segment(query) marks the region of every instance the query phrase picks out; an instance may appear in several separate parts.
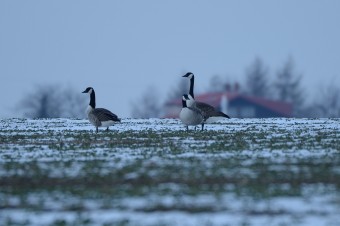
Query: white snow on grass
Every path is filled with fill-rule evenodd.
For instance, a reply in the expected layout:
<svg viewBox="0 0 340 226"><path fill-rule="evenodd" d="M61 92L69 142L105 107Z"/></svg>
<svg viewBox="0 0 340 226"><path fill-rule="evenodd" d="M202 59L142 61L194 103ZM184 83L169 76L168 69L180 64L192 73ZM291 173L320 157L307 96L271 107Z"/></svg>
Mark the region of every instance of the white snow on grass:
<svg viewBox="0 0 340 226"><path fill-rule="evenodd" d="M99 208L94 204L82 204L87 207L86 210L76 211L53 210L39 211L9 210L3 210L0 214L1 219L7 219L12 217L14 222L26 222L30 225L34 225L38 226L49 225L62 219L64 221L71 225L81 225L81 222L86 220L90 222L90 225L98 225L113 224L121 222L130 223L127 225L181 225L185 226L208 225L224 226L225 225L252 225L257 226L270 225L274 226L287 225L338 225L340 221L339 206L325 207L325 199L335 199L336 197L329 196L323 197L316 197L307 200L295 198L279 198L266 201L260 201L226 195L222 197L215 197L205 196L192 199L185 198L181 199L170 197L158 197L143 199L127 199L122 204L126 209L124 210ZM173 206L180 200L181 204L193 205L194 204L209 205L214 206L218 203L223 203L227 206L227 210L217 210L209 213L203 212L192 213L180 210L170 211L159 211L147 212L137 209L145 207L145 202L158 202L153 199L160 199L163 205Z"/></svg>
<svg viewBox="0 0 340 226"><path fill-rule="evenodd" d="M179 175L184 169L188 177L202 173L207 177L217 174L229 179L239 176L246 176L247 180L256 179L261 170L253 166L261 163L271 172L298 174L313 167L330 167L329 172L333 175L340 175L340 166L338 161L340 153L340 119L296 119L292 118L252 119L232 119L206 125L206 131L217 131L210 139L203 141L191 134L203 134L198 126L196 132L192 126L186 136L181 133L186 130L178 119L124 119L109 129L112 136L125 133L131 136L139 132L152 131L161 136L167 133L179 133L165 139L179 150L168 147L147 147L143 146L123 147L110 147L106 145L110 138L103 136L97 146L63 149L50 145L56 143L60 144L78 142L74 135L84 134L95 141L95 128L85 119L0 119L0 180L4 180L36 173L27 171L25 167L15 168L16 164L29 168L30 164L42 174L52 180L86 178L91 169L98 176L105 176L117 171L128 168L138 162L141 167L122 174L121 179L127 181L137 180L143 175L149 178L158 178L167 173L167 167L177 167ZM163 225L179 225L183 226L210 225L216 226L235 225L271 225L275 226L292 225L340 225L340 198L339 187L332 184L303 184L300 188L302 194L269 196L254 194L243 194L242 184L225 183L222 188L223 192L209 192L209 184L202 185L197 193L188 189L186 184L172 182L145 187L137 194L118 194L111 197L102 197L98 194L85 198L67 191L46 190L33 192L25 195L17 195L11 186L3 187L0 183L0 225L83 225L140 225L144 226ZM217 146L221 141L218 134L225 134L232 136L242 136L238 139L250 145L246 148L224 151L223 146ZM224 160L235 160L237 167L216 169L215 164L220 164ZM276 185L268 185L268 190L277 188L281 191L289 191L293 189L291 184L284 183ZM243 140L243 134L254 134L254 140ZM98 163L97 168L90 168L92 163ZM105 129L101 128L99 134L106 134ZM298 165L299 161L313 166ZM206 149L216 144L216 150ZM150 138L137 138L145 140Z"/></svg>

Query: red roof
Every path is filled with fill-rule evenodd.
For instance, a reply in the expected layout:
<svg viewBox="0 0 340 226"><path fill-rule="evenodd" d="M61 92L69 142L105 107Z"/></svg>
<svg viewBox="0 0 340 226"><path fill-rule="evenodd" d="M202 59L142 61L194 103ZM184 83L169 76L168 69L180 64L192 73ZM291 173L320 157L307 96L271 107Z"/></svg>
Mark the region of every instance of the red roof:
<svg viewBox="0 0 340 226"><path fill-rule="evenodd" d="M247 96L241 95L242 97L250 102L254 103L271 110L275 112L280 113L287 117L291 117L292 115L292 104L281 101L275 101L253 96Z"/></svg>

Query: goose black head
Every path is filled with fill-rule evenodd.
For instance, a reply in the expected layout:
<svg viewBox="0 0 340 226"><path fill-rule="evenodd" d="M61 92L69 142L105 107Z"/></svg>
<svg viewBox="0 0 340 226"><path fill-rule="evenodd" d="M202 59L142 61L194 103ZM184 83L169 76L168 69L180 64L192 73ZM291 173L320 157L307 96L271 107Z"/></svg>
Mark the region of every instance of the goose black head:
<svg viewBox="0 0 340 226"><path fill-rule="evenodd" d="M90 96L90 101L89 105L94 109L96 105L95 97L95 93L93 88L91 87L89 87L85 89L82 93L88 93Z"/></svg>
<svg viewBox="0 0 340 226"><path fill-rule="evenodd" d="M93 88L91 87L89 87L85 89L82 93L87 93L91 94L93 92Z"/></svg>
<svg viewBox="0 0 340 226"><path fill-rule="evenodd" d="M195 75L191 72L189 72L187 73L181 77L186 77L190 79Z"/></svg>

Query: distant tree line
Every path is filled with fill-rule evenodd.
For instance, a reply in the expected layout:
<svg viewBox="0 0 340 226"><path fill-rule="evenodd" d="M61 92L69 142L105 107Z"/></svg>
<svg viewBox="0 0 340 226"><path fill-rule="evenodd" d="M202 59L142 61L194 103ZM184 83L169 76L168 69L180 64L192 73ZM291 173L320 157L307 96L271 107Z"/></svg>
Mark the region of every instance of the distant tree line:
<svg viewBox="0 0 340 226"><path fill-rule="evenodd" d="M274 81L270 81L268 74L268 67L266 67L261 59L258 56L251 65L247 68L245 77L246 75L245 93L250 95L257 96L280 101L291 103L293 107L293 115L296 117L304 117L305 98L306 96L301 83L302 75L295 72L295 65L293 59L289 58L284 64L276 73L274 76Z"/></svg>
<svg viewBox="0 0 340 226"><path fill-rule="evenodd" d="M270 76L268 68L260 57L256 57L252 63L245 69L245 82L238 87L239 92L250 95L287 102L293 104L293 117L340 117L340 86L331 82L322 84L316 89L312 96L308 96L302 85L302 81L303 75L296 72L294 60L290 57L287 60L275 73ZM34 118L50 118L63 117L84 118L84 112L85 100L80 92L76 92L71 87L67 87L60 85L52 84L50 85L38 85L30 92L25 95L19 103L18 107L25 117ZM159 92L156 87L151 86L136 100L131 103L132 110L131 116L135 118L156 118L164 115L163 109L166 102L180 97L188 91L188 82L184 79L178 77L178 82L171 88L164 103L159 98ZM211 77L210 85L206 90L210 92L220 92L230 89L230 78L215 75Z"/></svg>
<svg viewBox="0 0 340 226"><path fill-rule="evenodd" d="M291 103L293 107L293 117L340 117L340 87L331 82L320 86L313 94L314 96L309 96L302 85L302 81L303 75L296 72L294 61L290 56L286 61L272 76L270 76L268 67L265 65L260 57L256 57L252 63L245 69L245 83L238 87L239 92L249 95ZM161 110L164 103L156 103L153 95L150 95L150 88L138 99L138 111L134 103L132 111L134 117L141 118L160 117L163 113ZM209 92L221 92L230 89L230 85L229 78L216 75L210 79ZM188 91L187 81L180 79L178 83L173 87L169 93L165 102L174 99L179 98ZM156 105L151 108L149 103ZM153 88L152 92L159 92Z"/></svg>
<svg viewBox="0 0 340 226"><path fill-rule="evenodd" d="M258 56L246 71L246 83L244 87L244 92L251 95L263 97L270 99L291 103L293 107L293 117L340 117L340 87L332 83L320 85L311 96L307 94L302 85L302 81L303 75L296 72L294 60L290 57L287 60L277 71L273 76L274 80L270 81L268 74L268 67L266 67L261 59Z"/></svg>

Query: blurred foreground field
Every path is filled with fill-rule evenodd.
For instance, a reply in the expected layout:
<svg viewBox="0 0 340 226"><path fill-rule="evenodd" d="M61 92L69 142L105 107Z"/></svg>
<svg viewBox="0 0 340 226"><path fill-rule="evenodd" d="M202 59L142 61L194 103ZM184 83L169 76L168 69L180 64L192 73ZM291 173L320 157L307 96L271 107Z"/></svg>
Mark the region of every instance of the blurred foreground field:
<svg viewBox="0 0 340 226"><path fill-rule="evenodd" d="M340 225L340 119L236 119L226 120L216 124L207 125L205 131L191 129L188 133L177 119L124 119L107 132L103 129L97 134L87 120L67 119L43 119L39 120L19 119L5 119L0 121L0 225L143 225L147 226L166 225L281 225Z"/></svg>

